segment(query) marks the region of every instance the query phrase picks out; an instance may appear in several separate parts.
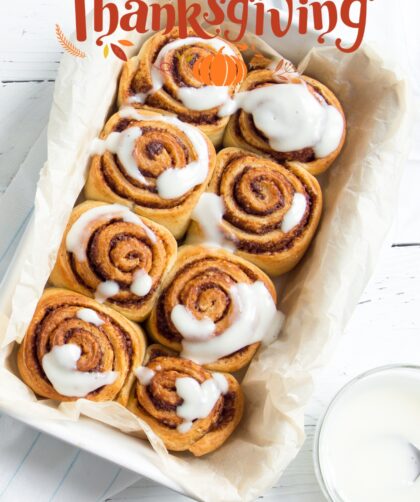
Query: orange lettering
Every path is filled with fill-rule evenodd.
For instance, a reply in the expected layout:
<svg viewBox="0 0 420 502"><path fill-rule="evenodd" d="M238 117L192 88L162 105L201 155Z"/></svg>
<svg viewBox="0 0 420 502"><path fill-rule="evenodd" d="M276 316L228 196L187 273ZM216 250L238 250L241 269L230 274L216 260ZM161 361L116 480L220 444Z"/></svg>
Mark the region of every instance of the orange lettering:
<svg viewBox="0 0 420 502"><path fill-rule="evenodd" d="M75 0L75 7L76 29L76 37L79 42L86 41L87 37L86 28L86 15L85 0Z"/></svg>
<svg viewBox="0 0 420 502"><path fill-rule="evenodd" d="M136 31L141 34L146 33L150 26L152 32L164 29L167 34L178 24L180 38L186 38L192 29L197 37L209 39L219 35L234 43L240 42L250 28L248 24L249 20L249 5L254 4L254 12L255 18L254 33L262 37L269 27L276 38L283 38L290 30L293 20L296 14L298 32L303 35L309 31L309 15L312 15L314 29L320 33L317 40L321 44L325 42L325 37L333 33L337 26L340 18L345 25L357 31L353 45L345 45L342 39L337 38L335 44L338 49L345 53L353 52L359 48L364 38L367 19L367 0L342 0L340 11L335 0L283 0L284 8L271 7L266 12L264 0L207 0L208 9L204 11L201 5L190 0L168 0L164 3L150 3L146 0L125 0L125 9L120 18L119 3L111 0L94 0L93 29L99 35L95 43L102 47L104 38L114 34L119 26L125 31ZM76 24L76 39L81 42L87 40L87 21L85 0L74 0ZM214 27L215 35L209 34L201 26L203 20L209 25ZM222 28L226 19L237 28L233 30ZM220 6L226 3L226 10ZM359 10L353 9L359 5Z"/></svg>
<svg viewBox="0 0 420 502"><path fill-rule="evenodd" d="M271 17L271 25L273 34L278 37L281 38L289 32L293 18L293 0L285 0L288 5L288 20L286 25L284 29L282 29L281 24L280 12L276 9L269 9L268 12Z"/></svg>
<svg viewBox="0 0 420 502"><path fill-rule="evenodd" d="M308 30L308 12L307 7L298 7L297 10L299 13L299 22L298 29L300 34L306 34ZM308 0L300 0L300 4L304 6L306 6Z"/></svg>
<svg viewBox="0 0 420 502"><path fill-rule="evenodd" d="M146 4L141 0L128 0L125 5L126 9L131 9L131 7L137 8L135 11L129 12L123 15L120 22L121 28L125 31L131 31L135 30L139 33L142 34L147 32L146 24L147 18L148 8Z"/></svg>
<svg viewBox="0 0 420 502"><path fill-rule="evenodd" d="M360 46L362 42L365 33L367 16L367 0L344 0L341 7L341 16L344 23L348 26L352 28L356 28L358 30L355 42L352 46L346 48L342 46L342 41L339 37L336 42L336 46L342 51L348 53L356 51ZM350 11L352 6L354 2L359 2L360 6L360 12L358 21L353 21L350 17Z"/></svg>
<svg viewBox="0 0 420 502"><path fill-rule="evenodd" d="M161 29L162 21L161 17L162 15L162 11L166 11L166 23L164 24L165 28L165 34L169 33L175 25L175 20L176 16L174 4L167 3L162 5L158 4L151 4L152 16L152 30L157 31Z"/></svg>
<svg viewBox="0 0 420 502"><path fill-rule="evenodd" d="M337 25L338 16L337 13L337 8L334 2L329 0L321 4L320 2L315 2L311 5L313 10L314 24L315 30L324 30L323 12L323 8L327 8L328 12L328 30L322 33L318 38L318 43L324 43L325 39L324 37L335 29Z"/></svg>
<svg viewBox="0 0 420 502"><path fill-rule="evenodd" d="M198 37L208 39L213 37L209 37L208 33L202 29L200 20L198 18L201 12L201 8L200 4L192 3L187 6L187 0L178 0L178 22L180 38L186 38L188 35L188 27L192 28L195 33Z"/></svg>
<svg viewBox="0 0 420 502"><path fill-rule="evenodd" d="M108 32L102 35L97 39L96 43L99 47L103 45L103 38L104 38L114 33L118 27L119 23L119 17L118 8L116 4L110 2L104 5L103 4L103 0L95 0L94 5L94 30L100 34L104 29L104 11L107 10L109 19L109 28Z"/></svg>
<svg viewBox="0 0 420 502"><path fill-rule="evenodd" d="M230 21L239 26L239 30L236 37L230 38L229 34L231 30L226 30L224 35L227 40L231 42L237 42L241 40L244 36L246 31L248 19L248 0L230 0L227 9L227 16ZM241 17L236 17L236 9L238 6L242 6L241 11Z"/></svg>

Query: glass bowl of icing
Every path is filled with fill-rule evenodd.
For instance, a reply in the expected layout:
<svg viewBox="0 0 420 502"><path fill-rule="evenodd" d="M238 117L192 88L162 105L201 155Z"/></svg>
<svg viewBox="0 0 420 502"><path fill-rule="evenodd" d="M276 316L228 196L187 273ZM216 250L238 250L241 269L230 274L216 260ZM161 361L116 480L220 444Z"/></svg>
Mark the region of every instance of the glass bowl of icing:
<svg viewBox="0 0 420 502"><path fill-rule="evenodd" d="M362 374L352 380L341 389L332 401L318 424L314 448L314 461L316 474L321 488L327 500L333 502L420 502L420 366L402 365L393 365L373 369Z"/></svg>

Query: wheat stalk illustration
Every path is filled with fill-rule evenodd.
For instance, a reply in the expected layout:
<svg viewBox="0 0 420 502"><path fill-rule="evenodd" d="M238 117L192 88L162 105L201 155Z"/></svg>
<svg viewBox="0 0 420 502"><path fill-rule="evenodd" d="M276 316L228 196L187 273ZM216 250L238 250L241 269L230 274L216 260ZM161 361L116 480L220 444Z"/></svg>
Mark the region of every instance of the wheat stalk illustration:
<svg viewBox="0 0 420 502"><path fill-rule="evenodd" d="M63 32L61 28L57 23L56 26L56 35L59 42L65 51L72 55L77 57L84 58L86 57L86 54L75 46L71 41L67 39Z"/></svg>
<svg viewBox="0 0 420 502"><path fill-rule="evenodd" d="M289 61L283 58L278 62L273 72L276 79L282 82L297 83L301 83L301 77L295 66Z"/></svg>

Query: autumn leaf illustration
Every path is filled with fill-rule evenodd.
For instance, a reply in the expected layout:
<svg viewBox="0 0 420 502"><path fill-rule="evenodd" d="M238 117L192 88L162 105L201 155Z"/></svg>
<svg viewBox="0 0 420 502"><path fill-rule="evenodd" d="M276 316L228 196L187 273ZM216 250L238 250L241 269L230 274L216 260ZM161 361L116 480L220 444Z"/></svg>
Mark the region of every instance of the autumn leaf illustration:
<svg viewBox="0 0 420 502"><path fill-rule="evenodd" d="M122 60L125 61L127 61L127 57L124 51L118 46L114 44L110 44L112 50L115 55L116 56Z"/></svg>
<svg viewBox="0 0 420 502"><path fill-rule="evenodd" d="M235 44L239 51L244 52L249 48L248 44L244 43L237 43Z"/></svg>
<svg viewBox="0 0 420 502"><path fill-rule="evenodd" d="M123 39L121 40L120 40L117 42L124 46L130 47L134 45L131 41Z"/></svg>
<svg viewBox="0 0 420 502"><path fill-rule="evenodd" d="M65 51L74 56L81 58L85 58L86 54L75 46L71 41L67 39L63 32L61 28L57 23L56 26L56 30L55 28L57 38L60 44L63 48Z"/></svg>

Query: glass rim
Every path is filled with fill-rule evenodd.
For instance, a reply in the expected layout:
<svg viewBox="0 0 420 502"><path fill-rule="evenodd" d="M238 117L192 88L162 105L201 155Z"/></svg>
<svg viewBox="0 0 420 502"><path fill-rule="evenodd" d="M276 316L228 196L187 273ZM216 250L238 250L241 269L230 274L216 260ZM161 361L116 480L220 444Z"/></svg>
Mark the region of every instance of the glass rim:
<svg viewBox="0 0 420 502"><path fill-rule="evenodd" d="M316 478L324 496L328 502L346 502L335 493L332 493L323 473L320 457L320 440L324 425L328 417L341 397L352 387L358 382L376 374L394 370L409 370L420 371L420 365L412 364L390 364L377 367L367 370L354 377L346 383L336 392L317 422L313 446L313 461Z"/></svg>

